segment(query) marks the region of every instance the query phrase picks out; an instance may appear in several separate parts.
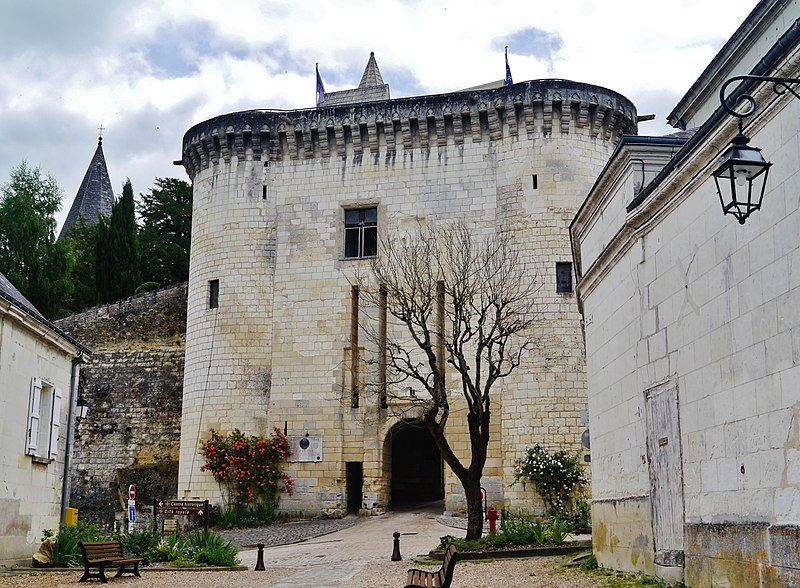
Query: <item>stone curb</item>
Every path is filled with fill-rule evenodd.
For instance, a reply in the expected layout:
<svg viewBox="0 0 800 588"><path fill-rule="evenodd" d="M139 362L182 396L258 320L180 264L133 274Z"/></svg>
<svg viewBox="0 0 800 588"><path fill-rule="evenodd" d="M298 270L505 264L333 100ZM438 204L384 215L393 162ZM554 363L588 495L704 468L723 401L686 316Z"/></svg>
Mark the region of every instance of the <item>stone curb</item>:
<svg viewBox="0 0 800 588"><path fill-rule="evenodd" d="M461 560L483 560L532 557L562 555L566 555L591 549L591 541L575 541L567 545L544 547L513 549L490 551L479 551L459 552L459 556ZM437 561L443 560L444 551L432 550L429 554L430 558Z"/></svg>

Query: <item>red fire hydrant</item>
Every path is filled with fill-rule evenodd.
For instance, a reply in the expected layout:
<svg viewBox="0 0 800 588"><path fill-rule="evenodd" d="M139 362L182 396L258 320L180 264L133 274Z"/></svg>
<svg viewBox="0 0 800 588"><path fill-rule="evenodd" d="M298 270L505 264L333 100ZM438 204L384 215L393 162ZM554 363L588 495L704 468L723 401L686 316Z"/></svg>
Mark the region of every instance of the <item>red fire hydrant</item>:
<svg viewBox="0 0 800 588"><path fill-rule="evenodd" d="M486 516L489 522L489 533L496 533L496 522L498 519L498 511L494 509L487 509Z"/></svg>

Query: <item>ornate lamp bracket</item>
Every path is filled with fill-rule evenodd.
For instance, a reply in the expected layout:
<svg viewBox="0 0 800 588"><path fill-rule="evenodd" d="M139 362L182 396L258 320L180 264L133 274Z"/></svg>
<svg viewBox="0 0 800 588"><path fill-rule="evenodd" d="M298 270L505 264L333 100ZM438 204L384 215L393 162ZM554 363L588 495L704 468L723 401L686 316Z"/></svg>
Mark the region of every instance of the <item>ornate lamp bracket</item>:
<svg viewBox="0 0 800 588"><path fill-rule="evenodd" d="M741 93L733 102L727 93L728 87L734 83L744 81L755 81L771 83L775 94L782 95L788 92L800 100L800 95L793 87L800 84L800 78L793 78L747 75L742 75L729 78L723 84L720 90L720 103L727 113L738 119L739 134L743 134L743 119L753 114L757 108L757 103L754 97L748 93Z"/></svg>

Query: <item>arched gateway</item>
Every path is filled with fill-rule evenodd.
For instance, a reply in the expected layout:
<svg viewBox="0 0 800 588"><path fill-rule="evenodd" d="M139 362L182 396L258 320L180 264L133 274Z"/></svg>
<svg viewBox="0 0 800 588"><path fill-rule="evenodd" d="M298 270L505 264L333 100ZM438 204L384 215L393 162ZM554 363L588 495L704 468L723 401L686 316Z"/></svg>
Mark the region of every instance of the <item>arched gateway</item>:
<svg viewBox="0 0 800 588"><path fill-rule="evenodd" d="M387 473L390 478L390 492L389 507L394 508L408 504L440 500L444 498L444 464L439 450L430 433L419 420L408 420L397 423L388 433L385 444L385 461Z"/></svg>

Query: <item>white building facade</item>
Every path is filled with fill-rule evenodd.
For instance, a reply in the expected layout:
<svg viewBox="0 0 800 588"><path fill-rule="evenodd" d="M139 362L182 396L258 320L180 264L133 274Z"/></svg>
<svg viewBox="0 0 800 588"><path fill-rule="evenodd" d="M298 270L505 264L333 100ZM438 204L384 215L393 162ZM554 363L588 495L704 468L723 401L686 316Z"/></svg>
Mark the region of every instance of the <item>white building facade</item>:
<svg viewBox="0 0 800 588"><path fill-rule="evenodd" d="M594 549L600 564L611 568L655 574L670 580L684 579L687 586L790 586L800 582L799 532L800 516L800 155L800 101L787 92L776 94L771 83L755 80L731 84L730 92L751 94L758 106L744 121L743 132L771 163L762 209L741 224L723 213L712 176L737 129L736 120L720 107L719 90L726 78L747 74L796 78L800 75L800 9L797 2L761 1L669 117L674 126L691 131L675 137L624 137L571 226L579 295L585 326L591 438Z"/></svg>
<svg viewBox="0 0 800 588"><path fill-rule="evenodd" d="M0 563L11 563L31 556L38 549L44 529L57 531L64 502L64 476L71 401L77 380L81 357L87 350L42 317L30 303L0 273L0 415L0 476L3 482L0 486Z"/></svg>

